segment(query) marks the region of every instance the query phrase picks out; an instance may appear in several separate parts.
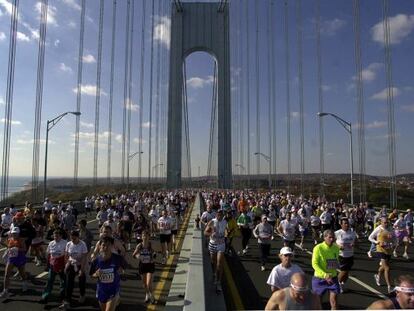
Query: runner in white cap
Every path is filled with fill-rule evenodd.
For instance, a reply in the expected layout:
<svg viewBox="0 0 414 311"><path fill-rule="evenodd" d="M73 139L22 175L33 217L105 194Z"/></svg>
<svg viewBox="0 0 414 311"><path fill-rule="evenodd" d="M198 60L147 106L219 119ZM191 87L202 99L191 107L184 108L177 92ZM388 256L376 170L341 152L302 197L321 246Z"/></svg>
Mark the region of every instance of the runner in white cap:
<svg viewBox="0 0 414 311"><path fill-rule="evenodd" d="M273 268L267 280L267 284L271 286L272 292L289 286L291 277L293 274L298 272L303 273L303 270L296 264L292 264L293 252L291 248L287 247L283 247L280 251L279 257L281 261L281 263Z"/></svg>

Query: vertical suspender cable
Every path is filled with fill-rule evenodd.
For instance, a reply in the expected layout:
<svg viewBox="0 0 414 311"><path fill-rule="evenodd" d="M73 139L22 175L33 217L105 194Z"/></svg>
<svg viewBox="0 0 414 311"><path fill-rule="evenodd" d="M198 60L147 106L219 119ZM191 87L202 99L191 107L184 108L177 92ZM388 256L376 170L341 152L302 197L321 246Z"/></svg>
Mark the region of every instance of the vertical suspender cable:
<svg viewBox="0 0 414 311"><path fill-rule="evenodd" d="M79 112L81 108L81 94L82 82L83 60L84 39L85 23L85 15L86 11L85 4L85 0L82 0L81 9L81 13L80 36L79 43L78 66L77 89L76 111ZM79 140L80 120L80 116L76 116L75 144L74 165L74 186L77 186L78 182L78 177L79 155Z"/></svg>
<svg viewBox="0 0 414 311"><path fill-rule="evenodd" d="M267 68L268 93L268 148L269 146L268 153L270 158L269 161L270 168L269 169L269 174L271 174L272 170L272 130L272 89L273 85L272 76L272 64L273 66L272 57L272 45L271 34L272 8L273 4L269 1L267 11L268 9L267 24L267 43L268 41L267 50L268 62L269 66ZM271 176L268 177L271 178Z"/></svg>
<svg viewBox="0 0 414 311"><path fill-rule="evenodd" d="M238 48L240 69L240 74L238 82L238 90L240 106L238 124L239 122L239 139L238 144L240 149L239 150L240 155L239 158L239 164L241 165L240 169L244 168L244 145L245 143L243 138L244 130L244 125L243 127L244 121L243 114L244 100L242 83L243 83L246 77L245 70L243 67L243 61L242 54L243 46L242 37L243 39L242 32L242 25L243 9L243 5L242 1L239 2L240 8L238 24L238 38L239 36L238 44Z"/></svg>
<svg viewBox="0 0 414 311"><path fill-rule="evenodd" d="M125 48L124 81L124 90L123 113L123 123L122 146L122 155L121 180L122 184L125 184L125 161L128 160L128 155L126 155L126 148L127 114L127 110L130 104L130 100L128 97L128 85L129 63L129 59L130 27L130 4L131 6L130 0L127 1L126 18L126 28L125 33L126 37L125 41Z"/></svg>
<svg viewBox="0 0 414 311"><path fill-rule="evenodd" d="M288 4L289 3L285 2L285 47L286 61L285 65L286 77L286 106L287 128L287 166L288 170L287 185L287 189L290 193L291 179L291 126L290 91L290 75L289 64L290 60L289 53L289 33Z"/></svg>
<svg viewBox="0 0 414 311"><path fill-rule="evenodd" d="M233 150L232 154L234 161L233 163L240 163L240 153L239 134L239 129L240 125L239 121L240 109L239 84L240 78L240 72L238 71L239 65L239 42L240 38L239 34L240 30L236 27L232 27L236 32L234 36L233 35L234 40L232 45L237 48L232 49L231 52L234 53L230 58L234 60L233 65L234 70L233 73L232 86L234 85L235 89L234 94L232 97L232 111L233 115L231 119L236 121L232 123L233 127L232 134L232 146ZM230 8L230 12L234 12L234 17L230 17L234 20L234 24L238 23L236 11ZM240 167L238 167L233 170L233 180L235 180L234 176L237 172L240 176ZM233 4L230 5L233 7Z"/></svg>
<svg viewBox="0 0 414 311"><path fill-rule="evenodd" d="M132 0L131 7L130 33L129 56L129 61L128 94L127 99L128 97L127 124L126 122L127 133L127 140L126 138L127 150L126 154L127 156L127 183L129 186L130 178L130 161L129 154L130 156L131 138L131 117L133 100L132 99L132 88L133 66L133 53L132 53L134 45L134 31L135 9L135 2Z"/></svg>
<svg viewBox="0 0 414 311"><path fill-rule="evenodd" d="M19 0L14 0L12 8L10 31L9 47L8 70L7 76L6 97L4 122L3 143L2 175L1 176L2 180L1 187L1 199L2 201L6 199L8 195L9 164L10 149L11 127L12 118L13 98L14 77L15 67L16 45L17 33Z"/></svg>
<svg viewBox="0 0 414 311"><path fill-rule="evenodd" d="M255 133L256 145L256 152L260 152L260 85L259 50L259 18L258 16L259 12L258 5L259 1L255 1L255 18L256 36L255 44L256 50L255 69L256 91L255 89L256 95L256 129ZM260 173L260 156L256 156L256 174L259 175Z"/></svg>
<svg viewBox="0 0 414 311"><path fill-rule="evenodd" d="M249 22L249 3L250 2L246 1L246 8L245 12L246 16L246 62L247 66L246 87L246 103L247 131L247 165L248 183L248 187L250 187L250 177L251 171L250 164L250 57Z"/></svg>
<svg viewBox="0 0 414 311"><path fill-rule="evenodd" d="M277 177L276 176L277 171L276 167L277 161L277 150L276 146L277 146L276 123L276 87L275 64L274 35L273 36L274 31L270 33L271 39L270 37L271 47L271 63L270 61L271 69L271 80L272 100L272 114L271 112L272 120L272 125L271 129L272 137L272 159L273 163L272 165L275 182L274 185L276 186ZM270 9L271 13L271 22L275 21L274 20L274 0L271 0L271 5ZM270 27L271 30L275 28Z"/></svg>
<svg viewBox="0 0 414 311"><path fill-rule="evenodd" d="M296 7L297 35L298 57L298 77L299 81L298 85L299 91L300 120L300 152L301 174L301 179L300 183L301 195L305 194L304 193L304 179L305 169L304 146L304 107L303 84L303 55L302 40L303 36L302 21L302 0L296 0Z"/></svg>
<svg viewBox="0 0 414 311"><path fill-rule="evenodd" d="M155 160L157 165L156 169L154 173L155 177L159 177L160 166L159 147L160 139L159 141L160 123L160 86L160 54L162 38L162 34L161 33L157 45L157 65L156 69L157 73L156 88L155 123L156 128L155 129ZM158 0L158 17L160 23L161 21L161 0Z"/></svg>
<svg viewBox="0 0 414 311"><path fill-rule="evenodd" d="M316 5L316 23L317 57L317 70L318 92L318 111L323 113L324 109L323 104L322 81L322 69L321 46L321 31L320 26L321 21L320 12L320 0L317 0ZM323 118L319 118L319 131L320 153L320 191L321 191L320 195L323 197L325 194L324 188L325 186L325 178L324 173L325 175L324 160L324 133Z"/></svg>
<svg viewBox="0 0 414 311"><path fill-rule="evenodd" d="M150 67L150 88L149 93L150 91L149 98L149 133L148 146L149 150L148 155L148 184L151 180L151 161L152 153L151 155L152 147L152 117L153 95L153 62L154 54L153 56L154 44L154 21L155 5L155 1L152 1L151 22L151 47L150 54L151 58Z"/></svg>
<svg viewBox="0 0 414 311"><path fill-rule="evenodd" d="M98 164L98 159L99 127L100 106L101 82L101 75L102 53L102 38L103 32L104 4L104 0L100 0L100 16L99 21L98 54L97 65L96 88L96 92L95 115L95 122L94 145L94 155L93 178L93 182L95 186L97 184Z"/></svg>
<svg viewBox="0 0 414 311"><path fill-rule="evenodd" d="M397 200L396 177L396 160L395 156L396 152L395 135L395 125L393 93L392 65L391 52L390 30L389 19L389 0L383 0L383 17L384 39L385 65L386 76L387 98L388 129L388 143L390 178L390 206L392 209L397 208Z"/></svg>
<svg viewBox="0 0 414 311"><path fill-rule="evenodd" d="M144 99L143 101L145 70L144 71L145 63L145 36L146 14L146 0L142 0L142 8L141 41L140 69L140 75L139 98L139 152L138 157L139 155L138 172L139 182L142 183L142 158L141 154L142 154L143 139L142 126L143 119L144 103Z"/></svg>
<svg viewBox="0 0 414 311"><path fill-rule="evenodd" d="M113 101L113 94L114 74L115 52L116 27L116 18L117 0L113 0L113 5L112 28L111 51L111 58L110 81L110 91L109 98L108 121L108 140L107 163L107 183L109 186L111 179L111 164L112 142L112 123Z"/></svg>
<svg viewBox="0 0 414 311"><path fill-rule="evenodd" d="M360 21L360 0L353 0L354 33L355 39L355 47L354 51L355 55L356 77L357 106L358 116L358 122L359 126L358 131L359 153L359 166L360 172L359 176L360 190L360 202L366 202L366 176L365 139L365 126L364 109L363 92L362 69L361 54Z"/></svg>
<svg viewBox="0 0 414 311"><path fill-rule="evenodd" d="M218 62L214 61L213 85L212 104L211 108L210 125L210 126L209 149L207 175L210 176L212 175L212 156L213 150L214 136L215 116L215 106L217 90L216 79L217 79L216 75L217 69L217 63Z"/></svg>
<svg viewBox="0 0 414 311"><path fill-rule="evenodd" d="M48 0L42 0L41 5L41 11L39 35L38 56L37 81L36 90L35 119L34 127L33 148L32 173L32 202L37 202L38 198L39 174L39 163L40 141L41 120L42 114L43 83L44 77L45 42L47 27L47 16Z"/></svg>
<svg viewBox="0 0 414 311"><path fill-rule="evenodd" d="M189 132L189 125L188 106L186 80L186 63L184 63L184 77L183 81L185 82L183 86L184 98L183 104L184 108L184 115L185 135L186 145L187 165L187 169L188 177L191 184L191 176L192 178L191 169L190 145Z"/></svg>

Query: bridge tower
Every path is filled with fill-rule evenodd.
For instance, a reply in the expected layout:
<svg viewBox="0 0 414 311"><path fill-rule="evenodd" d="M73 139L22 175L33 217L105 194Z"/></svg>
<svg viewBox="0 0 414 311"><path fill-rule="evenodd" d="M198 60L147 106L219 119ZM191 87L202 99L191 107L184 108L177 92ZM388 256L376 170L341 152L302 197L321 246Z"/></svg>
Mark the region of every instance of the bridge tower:
<svg viewBox="0 0 414 311"><path fill-rule="evenodd" d="M214 57L217 64L217 76L218 142L218 188L231 188L232 180L231 127L230 84L229 33L229 8L223 2L217 3L172 3L171 28L170 63L169 83L168 124L167 176L167 187L172 188L179 188L181 184L182 132L182 120L183 62L188 55L197 51L205 51Z"/></svg>

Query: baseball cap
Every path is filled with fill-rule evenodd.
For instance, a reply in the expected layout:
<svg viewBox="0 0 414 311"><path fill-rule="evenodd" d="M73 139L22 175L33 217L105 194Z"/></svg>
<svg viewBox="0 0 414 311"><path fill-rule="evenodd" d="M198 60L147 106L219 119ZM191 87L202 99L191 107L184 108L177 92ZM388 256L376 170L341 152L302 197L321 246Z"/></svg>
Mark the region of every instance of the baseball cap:
<svg viewBox="0 0 414 311"><path fill-rule="evenodd" d="M291 248L289 247L283 247L282 249L281 247L280 254L283 255L293 254L293 252Z"/></svg>
<svg viewBox="0 0 414 311"><path fill-rule="evenodd" d="M11 229L11 234L19 234L20 232L20 231L19 227L13 227L12 231Z"/></svg>

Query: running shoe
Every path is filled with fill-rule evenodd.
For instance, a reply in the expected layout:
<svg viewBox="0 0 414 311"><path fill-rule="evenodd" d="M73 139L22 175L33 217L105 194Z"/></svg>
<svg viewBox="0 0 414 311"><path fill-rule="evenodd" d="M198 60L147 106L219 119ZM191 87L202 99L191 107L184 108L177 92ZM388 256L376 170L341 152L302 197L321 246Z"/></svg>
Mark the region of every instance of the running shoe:
<svg viewBox="0 0 414 311"><path fill-rule="evenodd" d="M409 257L407 253L405 252L403 255L403 256L405 259L409 259Z"/></svg>
<svg viewBox="0 0 414 311"><path fill-rule="evenodd" d="M221 292L222 290L221 284L219 281L216 286L216 290L217 292Z"/></svg>
<svg viewBox="0 0 414 311"><path fill-rule="evenodd" d="M69 303L67 301L63 301L63 302L59 307L60 310L67 310L69 307Z"/></svg>
<svg viewBox="0 0 414 311"><path fill-rule="evenodd" d="M391 286L388 286L387 289L388 293L391 293L393 290Z"/></svg>
<svg viewBox="0 0 414 311"><path fill-rule="evenodd" d="M344 288L342 283L339 284L340 290L341 295L343 292L344 294Z"/></svg>
<svg viewBox="0 0 414 311"><path fill-rule="evenodd" d="M266 270L265 266L262 265L261 267L261 271L265 271Z"/></svg>
<svg viewBox="0 0 414 311"><path fill-rule="evenodd" d="M146 293L144 302L147 303L149 302L149 297L148 293Z"/></svg>
<svg viewBox="0 0 414 311"><path fill-rule="evenodd" d="M372 258L372 252L370 251L368 251L367 254L369 258Z"/></svg>
<svg viewBox="0 0 414 311"><path fill-rule="evenodd" d="M398 256L397 252L395 251L394 250L393 255L396 259Z"/></svg>
<svg viewBox="0 0 414 311"><path fill-rule="evenodd" d="M377 286L381 286L380 279L379 275L378 274L374 274L375 281L377 285Z"/></svg>
<svg viewBox="0 0 414 311"><path fill-rule="evenodd" d="M243 249L243 255L244 255L248 252L247 245L245 249Z"/></svg>
<svg viewBox="0 0 414 311"><path fill-rule="evenodd" d="M8 291L7 290L3 290L0 294L0 298L8 298L10 295Z"/></svg>
<svg viewBox="0 0 414 311"><path fill-rule="evenodd" d="M155 304L155 300L154 296L150 293L149 292L149 296L150 302L151 304Z"/></svg>

